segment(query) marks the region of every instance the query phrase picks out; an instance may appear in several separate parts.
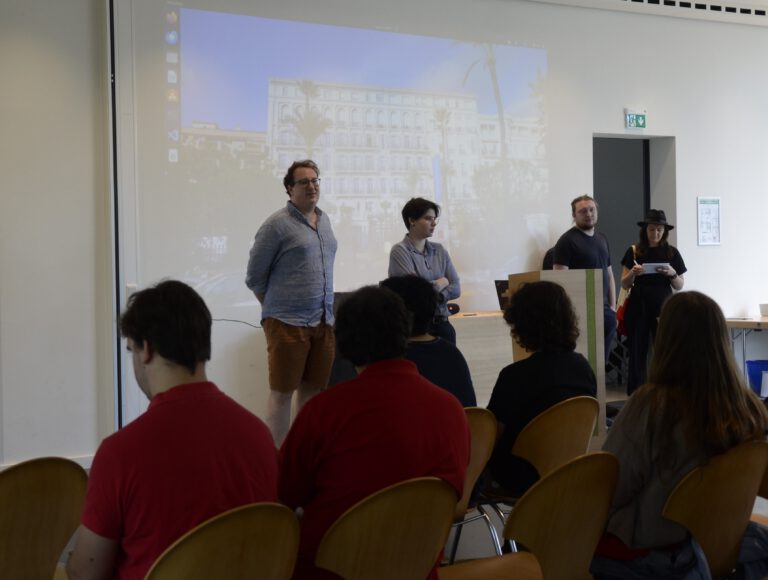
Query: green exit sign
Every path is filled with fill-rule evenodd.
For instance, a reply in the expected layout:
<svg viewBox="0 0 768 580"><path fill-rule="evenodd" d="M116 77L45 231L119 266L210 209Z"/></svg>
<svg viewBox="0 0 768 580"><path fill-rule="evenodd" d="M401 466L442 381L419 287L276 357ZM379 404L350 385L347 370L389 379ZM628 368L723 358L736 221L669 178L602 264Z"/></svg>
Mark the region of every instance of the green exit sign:
<svg viewBox="0 0 768 580"><path fill-rule="evenodd" d="M646 129L646 112L641 112L631 111L625 110L625 127L635 129Z"/></svg>

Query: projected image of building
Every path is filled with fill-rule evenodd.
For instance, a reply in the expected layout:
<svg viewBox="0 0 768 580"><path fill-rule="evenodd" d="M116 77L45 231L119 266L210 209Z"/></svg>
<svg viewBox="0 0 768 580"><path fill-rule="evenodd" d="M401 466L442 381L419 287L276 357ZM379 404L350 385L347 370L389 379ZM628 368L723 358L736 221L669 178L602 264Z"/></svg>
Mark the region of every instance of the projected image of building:
<svg viewBox="0 0 768 580"><path fill-rule="evenodd" d="M187 155L193 156L191 151L197 151L201 153L194 156L199 162L207 159L220 160L227 157L234 161L238 169L243 170L254 168L261 170L271 168L267 152L266 133L262 132L220 129L215 123L201 122L195 122L188 128L182 129L182 146L186 149Z"/></svg>
<svg viewBox="0 0 768 580"><path fill-rule="evenodd" d="M463 117L477 115L474 99L458 95L429 95L411 91L351 85L311 83L311 95L303 94L307 82L288 79L270 79L268 131L273 158L280 166L299 156L315 156L332 182L324 191L341 199L358 197L421 195L443 199L442 182L434 180L434 168L439 172L446 167L448 158L454 164L470 161L465 152L474 149L472 141L477 141L477 131L467 130ZM446 184L453 192L469 195L469 184L452 175Z"/></svg>
<svg viewBox="0 0 768 580"><path fill-rule="evenodd" d="M266 132L224 130L209 122L199 121L182 130L182 164L194 174L214 175L224 166L250 176L236 188L244 192L256 190L268 206L275 203L258 180L268 178L277 186L286 168L296 159L313 158L321 168L323 206L337 229L343 227L353 244L357 271L370 267L372 281L383 275L375 257L383 253L405 233L399 211L410 197L421 196L437 200L448 217L437 230L437 240L475 239L479 236L453 236L457 232L492 220L487 211L489 200L495 199L494 209L502 214L522 200L531 200L546 194L547 183L542 119L505 115L503 132L498 115L480 113L477 97L471 94L423 92L414 90L271 77L268 83ZM477 257L477 248L472 244L462 250ZM461 256L462 248L454 247L455 254Z"/></svg>
<svg viewBox="0 0 768 580"><path fill-rule="evenodd" d="M323 192L343 205L354 201L362 209L369 198L406 199L416 195L434 198L440 203L470 202L476 199L475 174L501 160L503 151L498 116L479 114L477 100L473 95L454 93L431 93L381 87L326 83L291 79L270 79L267 142L271 158L278 167L286 167L296 158L311 157L318 161L323 171ZM540 120L505 118L507 159L534 162L543 157Z"/></svg>

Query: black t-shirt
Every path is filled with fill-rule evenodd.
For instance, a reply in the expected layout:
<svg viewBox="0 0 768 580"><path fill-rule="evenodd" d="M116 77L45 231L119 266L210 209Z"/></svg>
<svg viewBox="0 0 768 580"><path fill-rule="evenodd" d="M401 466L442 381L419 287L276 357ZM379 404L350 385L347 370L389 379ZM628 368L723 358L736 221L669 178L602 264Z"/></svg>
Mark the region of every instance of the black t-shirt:
<svg viewBox="0 0 768 580"><path fill-rule="evenodd" d="M594 372L586 359L580 353L565 351L535 352L528 358L505 367L500 373L492 393L488 408L505 427L495 447L488 465L491 476L503 487L512 492L522 493L539 478L535 469L526 461L511 455L511 450L515 440L524 427L535 417L548 408L566 399L584 395L596 397L596 380Z"/></svg>
<svg viewBox="0 0 768 580"><path fill-rule="evenodd" d="M613 279L612 274L609 270L611 263L608 241L605 235L597 231L591 236L574 226L560 237L555 246L554 255L554 264L566 266L570 269L603 269L603 297L605 306L609 305L609 285Z"/></svg>
<svg viewBox="0 0 768 580"><path fill-rule="evenodd" d="M442 338L437 338L428 342L409 342L405 357L416 364L420 374L434 384L444 389L454 395L464 407L476 406L477 404L469 369L465 359L457 347Z"/></svg>
<svg viewBox="0 0 768 580"><path fill-rule="evenodd" d="M664 300L672 293L671 278L663 274L655 273L651 274L636 275L632 289L629 307L637 306L642 301L649 316L657 317L659 313ZM638 264L651 263L669 263L679 276L688 271L680 253L674 246L668 245L664 247L649 247L641 254L634 254L630 246L622 259L622 265L628 269L632 269L635 260Z"/></svg>

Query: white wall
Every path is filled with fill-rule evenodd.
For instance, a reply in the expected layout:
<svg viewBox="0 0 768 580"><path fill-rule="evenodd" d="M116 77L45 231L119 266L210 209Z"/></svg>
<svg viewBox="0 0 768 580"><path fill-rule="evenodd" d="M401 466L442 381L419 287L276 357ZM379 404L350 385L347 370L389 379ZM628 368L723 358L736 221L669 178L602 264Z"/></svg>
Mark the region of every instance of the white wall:
<svg viewBox="0 0 768 580"><path fill-rule="evenodd" d="M649 114L648 134L676 137L677 243L688 265L687 288L705 291L719 302L727 315L757 314L757 304L764 301L767 272L758 266L753 256L761 241L760 217L766 211L765 136L768 118L759 105L768 95L765 67L759 55L767 48L765 30L760 28L557 7L525 6L524 28L543 29L541 17L545 17L551 61L550 73L559 90L551 91L551 133L556 146L552 180L554 192L562 198L591 189L591 151L588 140L592 132L623 133L621 111L625 105L646 106ZM723 212L723 244L719 247L698 247L696 241L696 200L698 196L722 196ZM552 34L559 29L561 38Z"/></svg>
<svg viewBox="0 0 768 580"><path fill-rule="evenodd" d="M47 453L77 456L91 454L112 420L110 225L106 130L104 9L100 0L5 0L0 8L0 435L0 464ZM649 124L646 135L675 137L677 243L688 265L687 286L712 294L728 315L756 314L759 302L768 302L768 274L758 259L768 200L765 195L768 80L764 56L768 51L768 37L763 28L593 10L507 0L430 0L413 5L403 0L382 3L336 0L324 8L341 12L349 23L377 9L383 26L404 14L419 29L439 26L442 33L459 32L466 21L483 22L497 40L546 47L550 58L544 105L547 113L550 187L541 209L550 214L551 240L570 225L568 200L592 189L592 135L623 135L622 111L625 106L647 107ZM697 195L722 197L722 246L697 247L695 203ZM315 3L306 1L265 5L266 16L288 16L300 9L311 14ZM524 269L533 269L540 257L531 255ZM241 392L242 375L231 389Z"/></svg>
<svg viewBox="0 0 768 580"><path fill-rule="evenodd" d="M4 0L0 6L0 465L40 455L90 456L101 435L111 428L112 369L109 201L107 167L107 113L105 93L105 20L102 0Z"/></svg>

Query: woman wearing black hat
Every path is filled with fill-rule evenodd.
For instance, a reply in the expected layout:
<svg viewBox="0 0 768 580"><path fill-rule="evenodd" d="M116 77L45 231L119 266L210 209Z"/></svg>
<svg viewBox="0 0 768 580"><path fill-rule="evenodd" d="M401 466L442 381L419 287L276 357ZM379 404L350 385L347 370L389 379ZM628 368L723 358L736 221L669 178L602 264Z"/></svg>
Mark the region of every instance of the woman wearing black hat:
<svg viewBox="0 0 768 580"><path fill-rule="evenodd" d="M627 391L629 395L645 382L646 378L649 347L656 335L658 317L665 299L675 290L682 290L684 282L683 275L687 270L679 251L667 242L669 231L675 227L668 223L664 211L652 209L648 211L644 221L637 222L640 227L640 241L628 249L622 260L623 270L621 280L621 284L624 289L632 289L625 313L625 323L629 352L629 367Z"/></svg>

